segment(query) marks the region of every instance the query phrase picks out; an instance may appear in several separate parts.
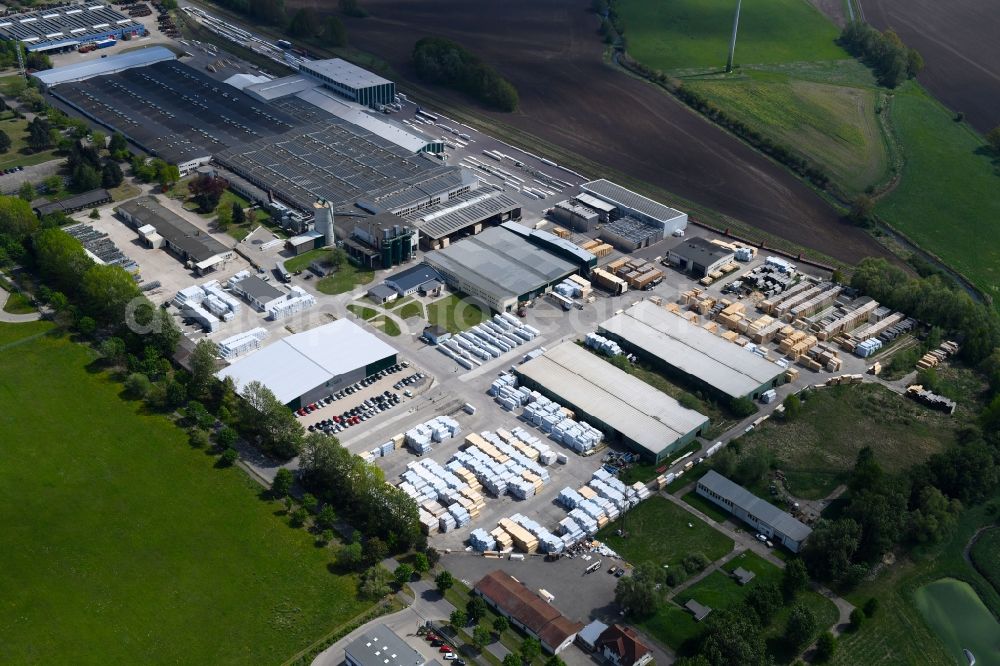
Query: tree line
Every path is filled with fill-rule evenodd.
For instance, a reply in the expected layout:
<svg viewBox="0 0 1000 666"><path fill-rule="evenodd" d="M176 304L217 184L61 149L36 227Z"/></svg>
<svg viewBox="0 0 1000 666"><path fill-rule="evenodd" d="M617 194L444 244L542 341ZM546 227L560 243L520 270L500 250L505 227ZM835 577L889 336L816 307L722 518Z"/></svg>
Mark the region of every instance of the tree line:
<svg viewBox="0 0 1000 666"><path fill-rule="evenodd" d="M618 61L628 69L662 86L690 107L726 129L821 189L828 189L830 185L829 175L822 167L804 158L788 147L764 135L746 123L732 116L696 91L671 78L661 71L649 67L633 59L626 53L621 53Z"/></svg>
<svg viewBox="0 0 1000 666"><path fill-rule="evenodd" d="M347 45L347 32L342 20L339 16L332 14L321 19L318 13L310 7L301 8L289 17L284 0L216 0L220 5L265 24L282 27L292 37L302 39L317 39L323 46L340 47ZM368 15L355 0L340 0L338 7L341 13L347 16L360 17Z"/></svg>
<svg viewBox="0 0 1000 666"><path fill-rule="evenodd" d="M1000 316L990 304L977 303L952 281L935 274L919 278L913 278L900 268L890 264L884 259L866 258L856 266L850 285L887 306L906 313L922 321L938 326L947 331L956 331L960 337L960 358L973 365L978 364L991 355L1000 345Z"/></svg>
<svg viewBox="0 0 1000 666"><path fill-rule="evenodd" d="M924 63L922 56L915 49L907 47L893 30L880 32L866 23L858 21L851 21L843 29L837 42L853 56L861 60L871 68L876 75L881 85L893 89L908 79L913 78L923 69Z"/></svg>
<svg viewBox="0 0 1000 666"><path fill-rule="evenodd" d="M418 76L425 81L446 86L461 91L498 110L509 112L516 110L519 101L517 92L514 86L500 75L497 71L454 41L437 37L426 37L417 41L412 52L412 57Z"/></svg>

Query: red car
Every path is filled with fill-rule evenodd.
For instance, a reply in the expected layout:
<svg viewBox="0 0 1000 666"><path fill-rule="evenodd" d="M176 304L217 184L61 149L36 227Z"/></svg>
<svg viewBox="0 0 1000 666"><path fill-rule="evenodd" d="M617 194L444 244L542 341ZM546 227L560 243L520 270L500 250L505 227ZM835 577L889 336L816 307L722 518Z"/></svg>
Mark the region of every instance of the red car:
<svg viewBox="0 0 1000 666"><path fill-rule="evenodd" d="M439 639L438 638L434 633L429 633L425 635L425 639L429 642L431 642Z"/></svg>
<svg viewBox="0 0 1000 666"><path fill-rule="evenodd" d="M442 645L439 649L440 654L441 653L449 653L453 652L452 648L446 645Z"/></svg>

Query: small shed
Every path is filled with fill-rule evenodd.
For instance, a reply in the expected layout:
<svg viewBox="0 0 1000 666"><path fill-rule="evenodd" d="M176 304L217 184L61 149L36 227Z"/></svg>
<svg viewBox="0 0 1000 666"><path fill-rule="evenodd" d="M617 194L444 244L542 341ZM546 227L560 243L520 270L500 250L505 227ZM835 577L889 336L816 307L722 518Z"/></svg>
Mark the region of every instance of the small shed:
<svg viewBox="0 0 1000 666"><path fill-rule="evenodd" d="M731 575L741 586L745 585L755 578L755 572L749 571L740 567L739 567L732 571Z"/></svg>
<svg viewBox="0 0 1000 666"><path fill-rule="evenodd" d="M712 608L702 605L693 599L689 599L683 606L692 613L696 622L700 622L706 618L711 613Z"/></svg>
<svg viewBox="0 0 1000 666"><path fill-rule="evenodd" d="M374 302L380 304L384 304L395 300L398 296L398 292L385 284L383 283L370 288L367 293L368 298Z"/></svg>

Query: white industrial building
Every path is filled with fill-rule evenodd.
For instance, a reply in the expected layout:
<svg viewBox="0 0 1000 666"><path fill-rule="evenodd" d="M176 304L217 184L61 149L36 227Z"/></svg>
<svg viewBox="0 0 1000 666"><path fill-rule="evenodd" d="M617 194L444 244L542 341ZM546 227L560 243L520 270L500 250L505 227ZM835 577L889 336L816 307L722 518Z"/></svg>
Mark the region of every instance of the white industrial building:
<svg viewBox="0 0 1000 666"><path fill-rule="evenodd" d="M617 211L610 216L612 220L622 217L631 217L660 230L660 237L665 237L679 231L686 229L688 221L687 214L655 201L605 179L600 179L580 185L582 192L614 206Z"/></svg>
<svg viewBox="0 0 1000 666"><path fill-rule="evenodd" d="M626 350L708 389L728 399L754 398L781 383L785 369L645 299L599 325L600 334L617 342Z"/></svg>
<svg viewBox="0 0 1000 666"><path fill-rule="evenodd" d="M295 409L339 390L396 363L397 350L349 320L342 319L279 340L241 359L216 374L220 379L231 378L239 391L251 381L259 381L269 388L281 402Z"/></svg>
<svg viewBox="0 0 1000 666"><path fill-rule="evenodd" d="M427 661L405 641L383 623L367 630L345 647L345 660L346 666L423 666Z"/></svg>
<svg viewBox="0 0 1000 666"><path fill-rule="evenodd" d="M321 60L303 61L299 69L300 73L322 83L323 86L352 101L374 108L395 102L395 83L339 58Z"/></svg>

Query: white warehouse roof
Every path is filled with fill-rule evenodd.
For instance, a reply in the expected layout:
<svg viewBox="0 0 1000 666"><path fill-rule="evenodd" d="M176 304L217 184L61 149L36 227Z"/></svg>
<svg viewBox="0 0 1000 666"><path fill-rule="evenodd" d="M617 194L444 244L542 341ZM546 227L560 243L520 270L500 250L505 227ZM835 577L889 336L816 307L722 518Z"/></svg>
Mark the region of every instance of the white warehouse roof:
<svg viewBox="0 0 1000 666"><path fill-rule="evenodd" d="M391 84L392 82L369 71L339 58L311 61L304 61L300 66L300 70L308 74L321 75L351 88L357 89L380 85Z"/></svg>
<svg viewBox="0 0 1000 666"><path fill-rule="evenodd" d="M51 86L63 83L83 81L94 77L116 73L127 69L144 66L167 60L175 60L177 56L170 50L162 46L150 46L133 51L58 67L49 70L37 72L31 75L47 86Z"/></svg>
<svg viewBox="0 0 1000 666"><path fill-rule="evenodd" d="M680 439L705 425L709 419L696 411L685 408L672 398L639 379L621 370L573 342L565 342L516 368L518 373L544 387L566 404L604 423L656 456Z"/></svg>
<svg viewBox="0 0 1000 666"><path fill-rule="evenodd" d="M600 329L630 343L687 374L696 377L720 391L734 398L747 396L783 373L783 368L724 339L645 299L602 323Z"/></svg>
<svg viewBox="0 0 1000 666"><path fill-rule="evenodd" d="M221 370L217 375L221 379L232 377L238 391L251 381L260 381L270 389L282 403L288 403L336 377L396 354L397 350L349 320L341 319L277 341Z"/></svg>

